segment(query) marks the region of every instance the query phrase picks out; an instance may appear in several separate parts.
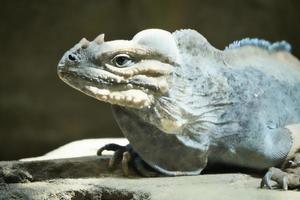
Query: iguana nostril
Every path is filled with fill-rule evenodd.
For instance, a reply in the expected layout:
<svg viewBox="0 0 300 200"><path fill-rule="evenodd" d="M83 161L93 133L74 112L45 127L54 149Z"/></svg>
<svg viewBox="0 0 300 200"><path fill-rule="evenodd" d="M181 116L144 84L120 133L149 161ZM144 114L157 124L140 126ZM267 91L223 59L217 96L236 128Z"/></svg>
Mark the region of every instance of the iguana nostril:
<svg viewBox="0 0 300 200"><path fill-rule="evenodd" d="M76 59L76 58L73 54L69 54L68 59L72 61L75 61Z"/></svg>

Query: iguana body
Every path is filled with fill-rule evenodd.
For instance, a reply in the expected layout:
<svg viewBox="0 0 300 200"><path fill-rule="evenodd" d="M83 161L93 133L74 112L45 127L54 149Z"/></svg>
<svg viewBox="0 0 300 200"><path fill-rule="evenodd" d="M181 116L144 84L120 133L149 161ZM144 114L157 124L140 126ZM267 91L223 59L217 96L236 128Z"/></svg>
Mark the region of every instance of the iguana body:
<svg viewBox="0 0 300 200"><path fill-rule="evenodd" d="M181 30L171 34L165 31L156 29L151 29L140 32L130 41L118 40L104 43L103 34L91 42L84 39L65 54L58 67L59 76L71 86L95 98L113 104L114 115L122 131L134 149L145 162L162 173L169 175L189 175L198 174L206 167L207 163L214 164L221 163L256 169L264 169L274 166L279 166L300 147L300 62L287 51L289 47L285 42L271 44L261 40L242 40L231 45L226 49L222 51L211 46L202 35L192 30Z"/></svg>

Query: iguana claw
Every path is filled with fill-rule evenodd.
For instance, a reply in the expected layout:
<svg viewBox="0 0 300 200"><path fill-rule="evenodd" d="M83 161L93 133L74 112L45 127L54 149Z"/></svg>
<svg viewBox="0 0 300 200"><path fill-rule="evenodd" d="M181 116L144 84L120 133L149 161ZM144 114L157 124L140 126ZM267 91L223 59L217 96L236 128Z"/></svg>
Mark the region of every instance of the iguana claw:
<svg viewBox="0 0 300 200"><path fill-rule="evenodd" d="M143 176L148 177L158 176L161 174L160 173L156 171L143 161L137 153L132 149L131 145L122 146L117 144L110 143L102 147L97 151L97 155L102 155L103 150L114 151L113 155L109 161L109 165L108 165L111 170L114 170L118 164L121 164L123 173L125 177L129 176L129 168L131 167L139 174Z"/></svg>
<svg viewBox="0 0 300 200"><path fill-rule="evenodd" d="M271 180L277 182L277 183L281 188L285 190L297 188L300 188L300 153L296 153L292 159L287 162L287 166L284 166L284 169L281 169L273 167L270 168L263 178L261 182L261 187L262 189L265 185L268 189L272 189L271 182Z"/></svg>
<svg viewBox="0 0 300 200"><path fill-rule="evenodd" d="M261 182L261 187L262 189L265 185L268 189L273 189L273 187L271 185L271 180L276 182L279 186L281 188L284 190L299 188L300 188L300 175L283 171L281 169L272 167L273 168L270 168L263 178Z"/></svg>

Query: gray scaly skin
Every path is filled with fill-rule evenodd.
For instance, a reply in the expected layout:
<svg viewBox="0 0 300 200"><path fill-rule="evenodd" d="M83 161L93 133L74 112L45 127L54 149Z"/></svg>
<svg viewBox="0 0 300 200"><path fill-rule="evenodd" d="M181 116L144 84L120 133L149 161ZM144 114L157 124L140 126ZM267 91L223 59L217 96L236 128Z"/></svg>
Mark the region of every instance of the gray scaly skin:
<svg viewBox="0 0 300 200"><path fill-rule="evenodd" d="M117 40L105 42L103 34L98 36L93 42L83 39L71 49L67 51L59 63L58 70L59 77L72 87L96 99L112 104L113 113L123 133L139 156L149 165L165 175L198 175L208 164L215 165L220 163L261 170L280 165L285 161L294 143L291 132L286 126L300 123L300 61L287 51L290 47L287 43L281 42L272 44L266 41L254 39L246 39L232 44L224 50L219 50L210 45L202 35L193 30L180 30L173 33L157 29L149 29L138 33L130 40Z"/></svg>

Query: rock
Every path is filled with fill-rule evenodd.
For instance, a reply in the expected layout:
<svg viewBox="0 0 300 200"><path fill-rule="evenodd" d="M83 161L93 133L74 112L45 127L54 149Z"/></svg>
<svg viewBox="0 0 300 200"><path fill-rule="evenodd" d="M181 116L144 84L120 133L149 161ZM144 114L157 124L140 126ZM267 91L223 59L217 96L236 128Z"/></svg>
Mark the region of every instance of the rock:
<svg viewBox="0 0 300 200"><path fill-rule="evenodd" d="M57 159L45 160L23 161L12 161L0 162L0 183L19 183L40 181L52 179L63 178L76 178L99 177L109 176L111 177L118 176L122 176L122 172L119 166L114 172L109 170L107 164L108 164L109 156L87 156L85 157L71 158ZM133 170L130 174L134 174Z"/></svg>
<svg viewBox="0 0 300 200"><path fill-rule="evenodd" d="M98 178L76 179L57 179L41 182L10 184L4 184L0 186L0 199L32 199L36 200L47 199L106 199L120 199L124 200L131 199L151 199L155 200L172 199L203 199L207 200L214 199L232 200L239 199L239 200L246 199L252 200L253 199L283 199L287 200L291 199L299 199L300 195L299 192L289 191L274 191L258 189L260 180L243 174L220 174L216 175L209 175L186 177L152 178L124 178L108 177Z"/></svg>
<svg viewBox="0 0 300 200"><path fill-rule="evenodd" d="M127 139L125 138L106 138L104 139L85 139L71 142L60 147L52 151L51 151L44 155L39 157L27 158L21 159L21 161L45 160L53 159L68 158L80 157L89 156L94 156L99 148L109 143L113 143L121 145L125 145L129 143ZM112 152L103 151L103 155L112 155Z"/></svg>
<svg viewBox="0 0 300 200"><path fill-rule="evenodd" d="M134 199L206 199L204 200L217 199L231 200L238 199L266 199L300 199L300 192L294 191L286 191L259 189L260 179L261 178L239 173L217 174L209 174L197 176L179 177L142 178L137 176L133 170L130 171L131 176L128 178L123 177L120 167L114 172L108 170L107 166L110 155L100 156L90 156L92 152L87 149L94 149L101 142L106 142L108 141L95 139L87 146L86 140L73 143L66 145L55 151L37 159L25 159L28 161L12 161L0 162L0 195L0 200L13 199L29 199L38 200L42 199L59 200L70 199L74 200L81 199L121 199L121 200ZM69 152L72 148L81 149L83 157L63 158L67 156L62 152Z"/></svg>

